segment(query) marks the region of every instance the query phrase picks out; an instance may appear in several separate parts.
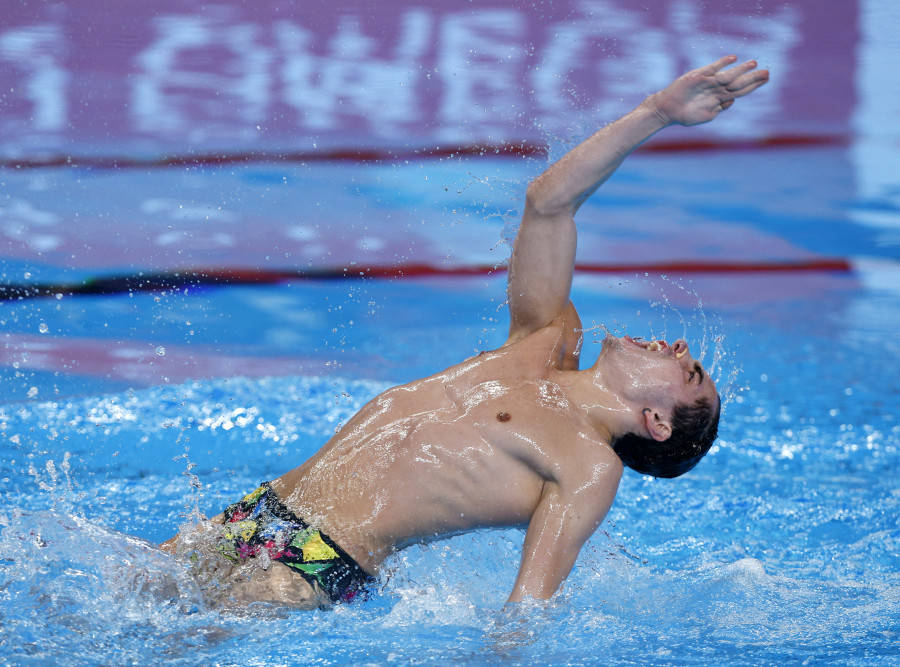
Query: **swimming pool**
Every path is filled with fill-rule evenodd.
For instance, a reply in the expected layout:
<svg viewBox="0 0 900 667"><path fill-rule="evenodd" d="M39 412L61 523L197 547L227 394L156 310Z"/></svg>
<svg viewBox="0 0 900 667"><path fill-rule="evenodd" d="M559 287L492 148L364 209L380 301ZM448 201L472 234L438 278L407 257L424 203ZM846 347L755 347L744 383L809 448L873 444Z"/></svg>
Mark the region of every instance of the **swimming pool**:
<svg viewBox="0 0 900 667"><path fill-rule="evenodd" d="M0 546L0 657L9 664L266 664L319 663L702 664L897 663L900 607L900 423L897 415L900 306L896 171L872 168L860 142L811 145L637 153L584 209L574 298L588 327L588 356L605 326L618 331L700 341L727 400L718 442L700 466L678 481L654 480L626 472L610 516L586 547L561 594L522 622L501 612L516 572L522 532L490 530L406 550L392 560L373 600L325 612L281 613L262 607L237 617L206 610L188 578L152 547L199 511L208 514L309 456L361 404L385 386L421 376L502 342L505 334L505 245L525 183L546 161L542 156L419 156L370 162L312 161L153 166L4 169L7 284L66 286L97 277L132 277L101 293L16 299L2 303L3 351ZM189 267L246 269L275 282L189 280L146 290L139 280ZM373 277L372 266L411 267L419 261L446 268L449 275ZM294 266L337 269L324 277L285 279L280 272ZM678 260L675 270L645 270Z"/></svg>

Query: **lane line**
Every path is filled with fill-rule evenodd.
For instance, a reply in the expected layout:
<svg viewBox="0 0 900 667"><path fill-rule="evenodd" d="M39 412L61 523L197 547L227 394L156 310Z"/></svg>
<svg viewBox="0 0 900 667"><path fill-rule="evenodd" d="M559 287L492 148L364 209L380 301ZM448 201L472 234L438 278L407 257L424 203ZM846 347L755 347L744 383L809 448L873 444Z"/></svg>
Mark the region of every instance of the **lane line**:
<svg viewBox="0 0 900 667"><path fill-rule="evenodd" d="M233 285L265 285L301 280L328 280L439 277L458 277L499 274L507 271L507 266L475 265L439 266L423 263L411 263L391 266L360 266L297 270L275 270L240 268L208 269L183 269L154 273L124 274L88 278L78 283L14 283L0 284L0 302L50 297L84 295L105 295ZM805 272L853 272L853 263L843 258L816 258L806 260L767 262L680 261L627 264L576 264L575 272L602 274L664 274L668 275Z"/></svg>
<svg viewBox="0 0 900 667"><path fill-rule="evenodd" d="M142 157L119 155L70 155L60 154L26 157L0 157L0 168L13 170L67 168L110 169L135 169L252 164L343 162L367 163L475 156L480 157L497 157L543 155L547 154L547 145L525 141L512 141L496 145L479 145L448 147L392 148L338 148L308 151L224 151L220 152L210 151L185 154ZM714 151L757 150L847 145L847 137L836 135L780 135L755 139L726 140L697 138L678 141L656 141L642 146L638 151L656 153Z"/></svg>

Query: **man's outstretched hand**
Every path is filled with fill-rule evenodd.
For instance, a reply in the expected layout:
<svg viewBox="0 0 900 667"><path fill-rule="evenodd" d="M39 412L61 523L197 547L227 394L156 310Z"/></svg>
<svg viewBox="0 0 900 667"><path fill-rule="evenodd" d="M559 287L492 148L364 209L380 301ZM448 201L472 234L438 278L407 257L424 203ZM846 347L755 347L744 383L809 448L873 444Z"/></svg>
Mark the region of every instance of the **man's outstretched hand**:
<svg viewBox="0 0 900 667"><path fill-rule="evenodd" d="M647 102L666 124L696 125L711 121L722 111L730 107L736 98L746 95L768 82L769 74L768 70L756 70L757 63L751 60L726 70L722 69L737 61L737 56L726 56L711 64L684 74L663 90L652 95Z"/></svg>

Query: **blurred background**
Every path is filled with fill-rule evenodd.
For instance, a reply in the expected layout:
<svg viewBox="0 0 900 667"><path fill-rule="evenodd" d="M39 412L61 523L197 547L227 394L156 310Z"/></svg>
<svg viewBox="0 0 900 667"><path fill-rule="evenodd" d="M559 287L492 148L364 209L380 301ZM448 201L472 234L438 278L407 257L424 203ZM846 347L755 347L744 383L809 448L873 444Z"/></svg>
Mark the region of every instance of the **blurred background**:
<svg viewBox="0 0 900 667"><path fill-rule="evenodd" d="M6 2L0 36L0 231L4 288L0 395L14 401L233 374L318 373L326 364L347 363L359 374L405 379L434 367L426 363L397 370L396 358L363 370L351 352L373 336L348 324L363 321L387 331L400 315L386 312L385 285L416 271L487 275L507 259L525 183L571 144L623 113L682 72L732 52L772 70L771 83L710 125L664 132L644 147L641 177L620 176L608 189L601 225L584 225L578 263L588 270L689 275L709 306L824 293L837 281L893 280L859 267L858 258L894 260L898 253L897 180L900 97L894 65L899 54L893 3L879 0L820 2L650 0L639 7L604 1L441 3L440 7L396 0L380 3L265 2L160 0L127 7L105 0L54 2ZM288 309L286 302L217 291L201 304L185 297L207 286L268 283L297 278L298 272L328 280L349 276L344 304L313 297ZM86 292L113 298L73 301L68 295ZM364 281L389 270L371 295ZM352 342L336 343L332 334L340 328ZM327 338L299 334L300 330L330 332Z"/></svg>
<svg viewBox="0 0 900 667"><path fill-rule="evenodd" d="M900 424L896 410L900 393L900 5L894 0L699 0L413 1L161 0L3 0L0 20L0 493L0 662L15 664L292 664L296 663L655 664L897 664L900 589ZM501 609L516 573L521 531L486 531L405 550L388 564L374 601L329 613L231 616L205 611L180 567L150 547L202 513L210 514L309 457L360 405L389 384L421 377L502 343L506 335L505 270L527 183L569 146L624 113L679 74L731 53L771 70L771 82L706 126L668 129L643 146L579 212L579 250L572 296L585 322L585 359L594 356L605 331L687 340L715 377L725 405L719 440L700 466L672 483L626 472L609 518L586 546L562 593L513 642ZM157 595L152 583L178 580L176 598Z"/></svg>

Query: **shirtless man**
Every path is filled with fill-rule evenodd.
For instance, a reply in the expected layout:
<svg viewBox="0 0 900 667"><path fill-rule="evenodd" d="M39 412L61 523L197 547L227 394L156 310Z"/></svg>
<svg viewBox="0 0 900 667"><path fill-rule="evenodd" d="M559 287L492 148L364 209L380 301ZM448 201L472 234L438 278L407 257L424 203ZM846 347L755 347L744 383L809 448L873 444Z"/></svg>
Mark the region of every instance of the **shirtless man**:
<svg viewBox="0 0 900 667"><path fill-rule="evenodd" d="M682 339L671 343L606 336L598 359L586 370L578 370L583 326L569 297L576 249L575 212L637 146L665 126L704 124L768 80L768 72L729 56L680 77L624 117L585 140L530 184L509 270L510 331L504 345L421 380L387 390L367 404L308 461L247 496L214 519L165 543L163 549L191 554L229 603L265 599L302 607L351 599L366 588L386 558L406 546L481 528L527 526L519 571L509 601L551 598L570 572L584 543L600 525L613 502L624 464L644 474L673 478L692 468L709 449L717 432L720 403L714 384Z"/></svg>

